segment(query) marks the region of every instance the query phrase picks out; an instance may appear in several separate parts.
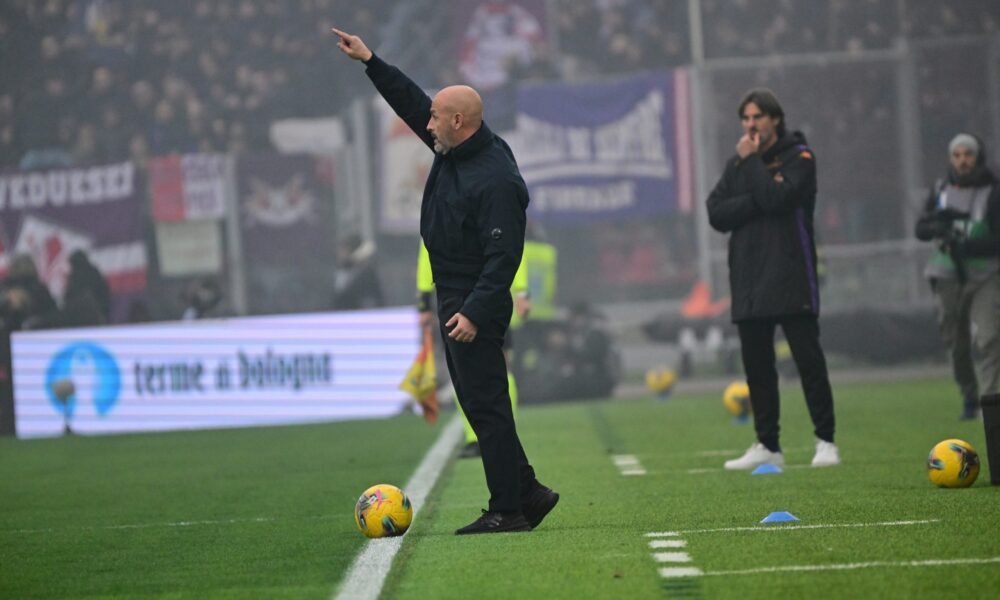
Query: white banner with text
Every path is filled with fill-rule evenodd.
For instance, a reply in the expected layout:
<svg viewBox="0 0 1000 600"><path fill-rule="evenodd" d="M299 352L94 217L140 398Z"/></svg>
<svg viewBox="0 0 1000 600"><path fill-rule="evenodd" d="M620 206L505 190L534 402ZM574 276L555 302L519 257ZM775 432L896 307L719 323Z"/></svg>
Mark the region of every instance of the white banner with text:
<svg viewBox="0 0 1000 600"><path fill-rule="evenodd" d="M81 434L96 434L271 425L385 417L399 413L408 402L407 395L398 388L420 346L417 312L410 307L378 310L253 317L129 326L16 332L12 337L12 361L17 437L59 436L66 430Z"/></svg>

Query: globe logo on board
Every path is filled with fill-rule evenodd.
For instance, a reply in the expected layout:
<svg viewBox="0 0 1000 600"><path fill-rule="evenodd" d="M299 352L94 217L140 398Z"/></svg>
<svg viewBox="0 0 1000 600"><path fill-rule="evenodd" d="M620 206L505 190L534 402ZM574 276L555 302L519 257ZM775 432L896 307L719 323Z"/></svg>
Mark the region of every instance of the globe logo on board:
<svg viewBox="0 0 1000 600"><path fill-rule="evenodd" d="M58 412L68 417L72 417L81 403L93 403L97 414L105 417L118 401L121 389L121 374L116 360L103 346L90 342L77 342L67 346L55 354L47 369L45 377L45 389L49 401Z"/></svg>

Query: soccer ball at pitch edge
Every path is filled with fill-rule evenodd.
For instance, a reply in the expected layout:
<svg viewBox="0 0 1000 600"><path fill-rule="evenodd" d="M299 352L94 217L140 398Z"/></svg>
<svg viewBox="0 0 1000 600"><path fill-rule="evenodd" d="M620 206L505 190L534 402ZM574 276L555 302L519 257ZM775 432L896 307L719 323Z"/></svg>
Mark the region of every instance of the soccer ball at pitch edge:
<svg viewBox="0 0 1000 600"><path fill-rule="evenodd" d="M671 368L653 368L647 371L645 375L645 382L649 390L656 394L662 399L666 399L672 392L677 380L676 374Z"/></svg>
<svg viewBox="0 0 1000 600"><path fill-rule="evenodd" d="M398 536L406 532L412 521L413 512L410 500L400 488L389 484L378 484L367 489L358 500L355 509L355 520L360 531L368 538L376 538Z"/></svg>
<svg viewBox="0 0 1000 600"><path fill-rule="evenodd" d="M737 417L747 417L751 411L750 394L748 385L744 382L732 382L726 388L723 395L723 402L724 406L729 413Z"/></svg>
<svg viewBox="0 0 1000 600"><path fill-rule="evenodd" d="M928 475L932 483L940 487L946 487L953 488L970 486L977 478L980 468L980 460L975 448L965 441L957 439L949 439L938 443L930 451L927 461Z"/></svg>

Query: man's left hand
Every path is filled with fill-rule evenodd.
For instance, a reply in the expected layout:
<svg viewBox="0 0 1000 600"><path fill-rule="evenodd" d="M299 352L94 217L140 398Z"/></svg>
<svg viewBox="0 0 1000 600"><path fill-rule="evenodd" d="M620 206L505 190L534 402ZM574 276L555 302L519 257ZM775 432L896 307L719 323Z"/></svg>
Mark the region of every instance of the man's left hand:
<svg viewBox="0 0 1000 600"><path fill-rule="evenodd" d="M451 328L448 336L458 342L468 343L474 340L478 331L478 327L469 319L460 313L456 313L446 322L446 327Z"/></svg>

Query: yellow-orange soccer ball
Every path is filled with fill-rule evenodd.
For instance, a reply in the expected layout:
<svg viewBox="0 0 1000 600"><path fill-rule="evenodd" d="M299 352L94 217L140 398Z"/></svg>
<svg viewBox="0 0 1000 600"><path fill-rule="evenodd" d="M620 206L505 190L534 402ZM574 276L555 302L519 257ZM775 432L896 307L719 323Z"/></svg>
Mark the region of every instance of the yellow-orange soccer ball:
<svg viewBox="0 0 1000 600"><path fill-rule="evenodd" d="M368 538L376 538L398 536L406 532L412 521L413 513L410 500L400 488L389 484L379 484L366 489L357 502L355 510L355 520L360 531Z"/></svg>
<svg viewBox="0 0 1000 600"><path fill-rule="evenodd" d="M732 382L725 390L723 396L723 402L724 406L729 413L737 417L746 417L751 413L750 393L748 385L744 382Z"/></svg>
<svg viewBox="0 0 1000 600"><path fill-rule="evenodd" d="M677 375L672 369L664 367L649 369L645 375L645 382L649 390L654 393L662 399L666 399L672 392L677 382Z"/></svg>
<svg viewBox="0 0 1000 600"><path fill-rule="evenodd" d="M975 448L965 441L957 439L949 439L938 443L930 451L927 461L928 474L931 482L940 487L956 488L970 486L976 479L980 470L980 460Z"/></svg>

